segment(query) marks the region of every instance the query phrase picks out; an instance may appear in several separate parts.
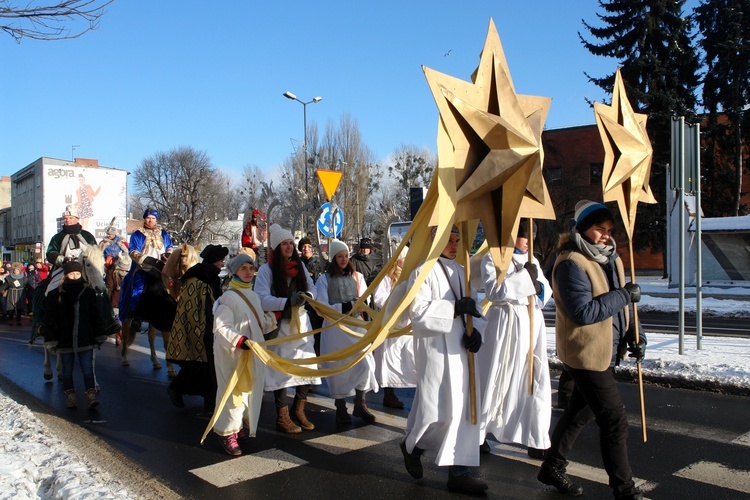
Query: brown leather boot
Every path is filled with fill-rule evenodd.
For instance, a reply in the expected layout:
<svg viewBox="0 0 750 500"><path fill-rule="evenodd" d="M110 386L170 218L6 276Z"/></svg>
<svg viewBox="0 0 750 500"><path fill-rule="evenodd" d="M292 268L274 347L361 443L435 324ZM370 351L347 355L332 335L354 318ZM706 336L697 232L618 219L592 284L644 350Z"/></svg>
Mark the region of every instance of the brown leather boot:
<svg viewBox="0 0 750 500"><path fill-rule="evenodd" d="M96 389L90 389L86 391L86 397L88 405L88 409L92 409L98 406L99 405L99 401L96 397Z"/></svg>
<svg viewBox="0 0 750 500"><path fill-rule="evenodd" d="M383 405L387 407L399 409L404 409L404 403L399 400L395 393L393 388L384 388L384 392Z"/></svg>
<svg viewBox="0 0 750 500"><path fill-rule="evenodd" d="M292 414L294 418L298 421L302 429L309 431L314 430L315 426L307 418L305 412L305 408L306 400L295 397L292 409Z"/></svg>
<svg viewBox="0 0 750 500"><path fill-rule="evenodd" d="M289 410L288 406L283 406L285 407L277 408L277 421L276 423L277 429L290 434L300 433L302 429L291 421L289 414Z"/></svg>

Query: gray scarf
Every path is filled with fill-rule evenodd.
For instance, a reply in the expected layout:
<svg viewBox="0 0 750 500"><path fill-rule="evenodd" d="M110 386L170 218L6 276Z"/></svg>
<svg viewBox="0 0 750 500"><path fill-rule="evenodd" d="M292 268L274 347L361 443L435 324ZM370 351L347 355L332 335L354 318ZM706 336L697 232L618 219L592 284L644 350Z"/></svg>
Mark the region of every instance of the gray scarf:
<svg viewBox="0 0 750 500"><path fill-rule="evenodd" d="M614 239L610 237L611 245L605 245L593 244L586 240L578 231L576 227L573 227L570 231L570 239L574 242L581 252L589 258L602 265L607 263L616 250L616 244Z"/></svg>

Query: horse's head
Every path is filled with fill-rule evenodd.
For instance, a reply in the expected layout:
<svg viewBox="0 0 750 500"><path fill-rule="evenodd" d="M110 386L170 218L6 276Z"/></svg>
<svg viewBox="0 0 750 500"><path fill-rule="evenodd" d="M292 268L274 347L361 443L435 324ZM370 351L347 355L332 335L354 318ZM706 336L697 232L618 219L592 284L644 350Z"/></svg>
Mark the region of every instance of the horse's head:
<svg viewBox="0 0 750 500"><path fill-rule="evenodd" d="M180 255L179 265L177 271L178 278L182 276L189 269L196 264L200 262L199 254L196 248L186 243L182 243L179 247Z"/></svg>
<svg viewBox="0 0 750 500"><path fill-rule="evenodd" d="M83 269L82 276L90 285L99 290L106 290L105 277L105 259L102 251L97 245L90 245L85 249L81 255Z"/></svg>

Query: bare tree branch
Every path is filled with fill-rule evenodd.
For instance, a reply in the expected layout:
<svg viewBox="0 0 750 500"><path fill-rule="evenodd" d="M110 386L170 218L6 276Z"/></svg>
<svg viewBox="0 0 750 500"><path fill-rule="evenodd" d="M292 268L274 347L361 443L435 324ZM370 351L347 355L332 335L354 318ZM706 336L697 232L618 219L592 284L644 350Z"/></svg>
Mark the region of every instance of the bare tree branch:
<svg viewBox="0 0 750 500"><path fill-rule="evenodd" d="M101 16L105 13L105 8L115 0L59 0L55 2L40 5L30 2L21 5L10 0L0 0L0 29L10 35L19 43L23 37L45 41L77 38L89 31L97 29Z"/></svg>

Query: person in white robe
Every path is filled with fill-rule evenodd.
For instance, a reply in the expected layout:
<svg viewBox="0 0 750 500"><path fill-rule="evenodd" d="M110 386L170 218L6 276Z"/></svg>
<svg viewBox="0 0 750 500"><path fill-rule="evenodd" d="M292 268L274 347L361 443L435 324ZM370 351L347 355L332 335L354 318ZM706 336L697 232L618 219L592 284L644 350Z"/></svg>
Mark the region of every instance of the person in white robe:
<svg viewBox="0 0 750 500"><path fill-rule="evenodd" d="M367 288L365 279L361 273L355 271L349 256L349 249L344 242L335 239L331 241L329 254L331 261L326 272L319 277L316 284L319 302L329 305L339 313L348 314L357 300ZM335 401L337 424L350 424L351 419L346 406L346 397L354 396L354 405L352 414L370 424L375 422L375 417L367 408L365 398L367 392L373 391L377 392L379 388L375 375L375 363L371 352L345 372L325 377L331 396ZM320 343L321 355L326 355L346 348L355 343L358 339L337 326L328 326L328 321L324 320ZM350 357L340 361L322 363L325 368L333 368L352 362ZM365 334L366 330L359 328L351 328L355 333Z"/></svg>
<svg viewBox="0 0 750 500"><path fill-rule="evenodd" d="M547 351L546 328L542 309L552 295L552 288L540 269L536 260L530 264L528 257L528 222L522 219L511 262L503 280L498 282L494 260L489 253L482 258L481 275L487 300L491 303L487 316L487 327L483 334L484 346L479 354L480 380L483 395L482 410L482 437L492 434L499 442L523 444L531 457L541 459L545 450L550 446L549 430L551 415L551 388ZM529 346L533 345L533 385L529 391ZM533 300L533 332L530 333L529 300ZM481 451L489 453L489 446L485 441Z"/></svg>
<svg viewBox="0 0 750 500"><path fill-rule="evenodd" d="M413 337L409 335L403 335L393 338L388 338L373 351L376 368L375 372L378 383L384 390L383 406L400 409L404 408L404 403L400 401L394 392L394 388L415 388L417 382L414 356ZM398 304L407 291L408 282L403 282L394 288L395 284L399 279L404 261L404 257L400 257L386 276L376 288L373 294L373 304L376 309L385 309L384 314L388 317L394 305ZM405 318L400 318L396 324L396 328L403 328L409 324L408 315L404 314Z"/></svg>
<svg viewBox="0 0 750 500"><path fill-rule="evenodd" d="M271 331L276 325L275 317L271 314L264 314L259 297L252 289L252 282L256 271L253 259L247 254L238 254L226 264L232 277L227 291L214 304L214 355L217 385L216 407L217 408L242 356L255 356L246 343L248 339L258 342L264 342L263 332ZM233 395L228 398L217 418L213 430L219 436L222 447L229 455L238 456L242 454L240 442L256 435L258 420L262 401L265 378L265 367L260 360L254 359L252 363L252 390L237 397Z"/></svg>
<svg viewBox="0 0 750 500"><path fill-rule="evenodd" d="M269 229L269 250L266 263L260 267L253 289L260 297L263 310L274 313L278 322L278 333L267 337L287 337L311 331L312 327L304 305L306 297L316 298L315 286L299 256L291 232L274 223ZM305 415L305 406L310 385L319 385L322 381L317 377L298 377L266 367L265 390L274 392L277 411L277 429L287 433L299 433L302 429L313 430L314 426ZM287 359L301 359L315 357L314 340L311 335L303 338L269 347L278 356ZM295 387L295 396L291 414L299 425L291 421L286 392L288 387ZM318 364L310 364L305 366L316 370Z"/></svg>
<svg viewBox="0 0 750 500"><path fill-rule="evenodd" d="M471 475L470 466L479 466L480 425L471 423L469 388L469 352L477 352L482 344L481 334L475 327L468 333L465 314L480 318L474 290L466 290L463 266L455 262L460 236L458 228L453 226L448 243L419 289L410 308L418 382L412 407L407 420L406 434L400 445L407 471L415 478L422 478L423 472L420 456L433 457L437 466L448 466L448 490L470 493L481 493L487 490L487 484ZM409 282L411 288L422 266L412 273ZM481 401L481 395L477 392L477 401Z"/></svg>

